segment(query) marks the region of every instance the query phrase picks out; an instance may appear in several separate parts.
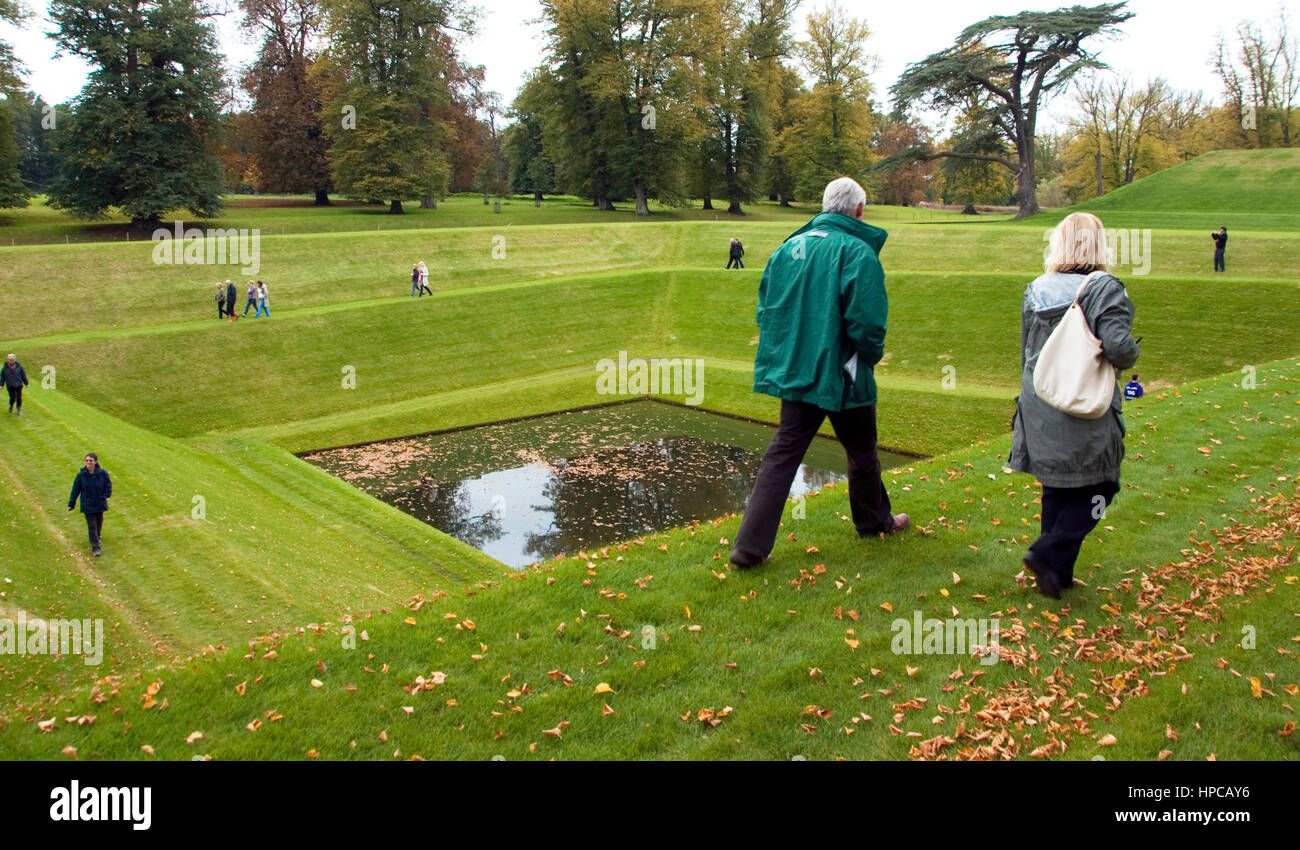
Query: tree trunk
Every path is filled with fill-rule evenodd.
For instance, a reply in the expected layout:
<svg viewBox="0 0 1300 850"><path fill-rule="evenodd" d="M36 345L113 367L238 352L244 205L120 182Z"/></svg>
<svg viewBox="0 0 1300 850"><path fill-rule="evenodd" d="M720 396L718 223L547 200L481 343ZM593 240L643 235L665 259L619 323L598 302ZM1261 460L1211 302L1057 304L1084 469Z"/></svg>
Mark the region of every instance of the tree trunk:
<svg viewBox="0 0 1300 850"><path fill-rule="evenodd" d="M1016 217L1017 220L1026 218L1036 214L1040 211L1037 203L1033 139L1022 142L1019 158L1020 169L1017 180L1018 184L1018 199L1019 211Z"/></svg>
<svg viewBox="0 0 1300 850"><path fill-rule="evenodd" d="M1105 193L1102 153L1098 152L1095 156L1096 164L1097 192L1097 197L1102 197Z"/></svg>
<svg viewBox="0 0 1300 850"><path fill-rule="evenodd" d="M160 227L161 221L159 215L150 215L152 216L139 217L133 218L130 225L131 229L138 231L147 231L152 232Z"/></svg>
<svg viewBox="0 0 1300 850"><path fill-rule="evenodd" d="M389 214L399 215L404 213L401 200L392 200L390 204Z"/></svg>
<svg viewBox="0 0 1300 850"><path fill-rule="evenodd" d="M535 190L533 194L534 194L534 202L536 207L541 207L543 202L543 194L540 190Z"/></svg>
<svg viewBox="0 0 1300 850"><path fill-rule="evenodd" d="M978 211L973 203L967 203L964 208L962 212L963 215L969 215L976 216L979 214Z"/></svg>
<svg viewBox="0 0 1300 850"><path fill-rule="evenodd" d="M729 214L740 215L744 215L742 208L741 202L737 200L732 200L729 205L728 212Z"/></svg>
<svg viewBox="0 0 1300 850"><path fill-rule="evenodd" d="M712 210L714 209L711 198L707 194L703 199L703 204L702 209L707 210Z"/></svg>
<svg viewBox="0 0 1300 850"><path fill-rule="evenodd" d="M423 209L437 209L437 198L430 192L422 196L420 206Z"/></svg>
<svg viewBox="0 0 1300 850"><path fill-rule="evenodd" d="M315 197L314 206L330 206L332 203L329 198L327 190L317 189L315 192Z"/></svg>
<svg viewBox="0 0 1300 850"><path fill-rule="evenodd" d="M650 212L648 208L647 187L640 181L634 181L633 186L636 197L636 215L641 216L649 216Z"/></svg>

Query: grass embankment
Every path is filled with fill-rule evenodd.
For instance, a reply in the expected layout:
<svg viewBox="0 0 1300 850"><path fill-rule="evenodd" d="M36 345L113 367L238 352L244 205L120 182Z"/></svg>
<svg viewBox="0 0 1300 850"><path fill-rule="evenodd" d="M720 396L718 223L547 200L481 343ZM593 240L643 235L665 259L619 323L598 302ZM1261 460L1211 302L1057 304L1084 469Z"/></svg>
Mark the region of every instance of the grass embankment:
<svg viewBox="0 0 1300 850"><path fill-rule="evenodd" d="M106 644L103 669L41 656L6 657L0 668L0 692L13 699L35 702L60 687L114 670L134 670L257 630L337 612L391 607L410 595L480 580L502 571L497 563L278 449L247 441L213 441L201 451L119 420L60 393L42 393L27 404L25 416L6 421L0 484L6 514L0 525L0 611L12 620L20 609L30 617L105 619ZM114 492L105 524L104 556L89 558L83 516L65 509L79 454L96 450L113 478Z"/></svg>
<svg viewBox="0 0 1300 850"><path fill-rule="evenodd" d="M1299 506L1295 428L1300 411L1300 360L1262 366L1252 391L1232 375L1161 394L1129 406L1130 445L1122 495L1084 548L1078 577L1086 583L1057 604L1016 583L1020 555L1035 529L1038 491L1027 477L1004 475L1005 438L898 472L889 482L896 501L924 530L897 539L858 541L844 520L848 499L838 487L807 501L805 518L789 516L772 563L754 572L733 572L724 564L735 517L577 556L510 579L408 604L408 610L354 621L357 648L348 648L341 621L239 644L189 665L114 679L0 730L0 749L24 757L53 758L70 746L78 758L509 758L833 758L979 757L1156 758L1295 758L1298 738L1278 735L1294 717L1297 584L1294 549L1300 530L1280 502L1261 514L1268 500L1287 496ZM1000 618L1001 656L993 666L950 654L900 655L891 651L891 623L923 617ZM1206 562L1179 569L1162 568L1208 546L1211 530L1239 523L1278 530L1241 544L1219 543ZM1255 649L1235 649L1245 624L1254 627ZM52 732L38 731L36 720L53 717ZM95 714L92 725L65 720Z"/></svg>

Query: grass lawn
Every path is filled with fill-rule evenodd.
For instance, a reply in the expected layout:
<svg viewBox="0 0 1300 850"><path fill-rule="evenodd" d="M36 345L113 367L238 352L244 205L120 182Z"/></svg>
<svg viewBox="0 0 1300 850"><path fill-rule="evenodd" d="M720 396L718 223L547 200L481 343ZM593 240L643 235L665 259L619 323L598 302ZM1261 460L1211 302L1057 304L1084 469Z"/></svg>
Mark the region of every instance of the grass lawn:
<svg viewBox="0 0 1300 850"><path fill-rule="evenodd" d="M867 215L892 233L883 256L892 304L886 361L878 368L882 444L937 458L896 473L890 490L926 531L897 540L860 542L845 533L846 496L828 490L794 520L772 566L748 575L724 568L734 518L582 554L519 574L300 461L295 453L597 403L595 362L608 356L704 358L704 408L773 421L777 402L750 392L756 289L766 257L810 212L760 203L743 220L704 210L658 210L648 222L574 201L516 199L496 215L471 196L397 217L367 206L266 205L265 199L234 199L220 225L262 229L258 276L269 283L271 318L215 321L211 288L240 269L154 264L152 244L113 239L117 224L82 226L37 205L0 219L0 272L7 281L7 342L33 378L24 417L5 419L0 464L0 614L105 619L105 664L51 656L0 656L0 755L48 758L70 744L83 757L156 757L289 758L491 757L881 758L987 756L1091 757L1108 731L1120 741L1106 757L1292 758L1295 744L1276 733L1290 715L1296 608L1289 511L1295 491L1300 342L1300 277L1293 268L1300 230L1274 198L1292 166L1272 155L1200 159L1089 206L1118 227L1152 228L1151 258L1118 268L1136 305L1148 399L1128 409L1129 459L1113 525L1088 541L1082 587L1062 610L1014 581L1036 511L1033 482L1002 473L1019 373L1019 311L1024 285L1040 271L1044 232L1061 214L1020 222L881 207ZM1003 662L894 655L889 627L895 616L951 616L1001 617ZM65 495L84 452L94 450L115 478L103 559L86 558L82 518L66 511ZM1208 232L1222 222L1235 229L1226 277L1209 275ZM1237 169L1256 202L1208 203L1227 170ZM410 299L409 269L418 258L430 265L433 298ZM728 237L745 240L747 270L723 271ZM167 710L140 708L145 685L158 679ZM430 693L401 691L435 669L448 677ZM1225 596L1188 593L1215 569ZM1210 532L1239 522L1254 529L1213 543ZM369 638L343 648L348 619ZM34 721L58 715L57 733L38 732ZM94 725L65 726L64 717L96 714ZM1232 648L1252 625L1257 649Z"/></svg>

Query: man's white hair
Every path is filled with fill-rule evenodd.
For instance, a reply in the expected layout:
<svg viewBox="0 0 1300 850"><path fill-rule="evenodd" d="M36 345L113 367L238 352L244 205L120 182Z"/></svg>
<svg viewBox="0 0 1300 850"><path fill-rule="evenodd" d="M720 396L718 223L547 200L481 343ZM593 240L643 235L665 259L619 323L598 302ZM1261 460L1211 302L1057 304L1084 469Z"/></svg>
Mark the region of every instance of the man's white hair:
<svg viewBox="0 0 1300 850"><path fill-rule="evenodd" d="M830 213L836 213L852 217L856 214L858 207L865 204L867 198L865 190L858 182L848 177L843 177L830 182L825 190L823 200L823 212Z"/></svg>

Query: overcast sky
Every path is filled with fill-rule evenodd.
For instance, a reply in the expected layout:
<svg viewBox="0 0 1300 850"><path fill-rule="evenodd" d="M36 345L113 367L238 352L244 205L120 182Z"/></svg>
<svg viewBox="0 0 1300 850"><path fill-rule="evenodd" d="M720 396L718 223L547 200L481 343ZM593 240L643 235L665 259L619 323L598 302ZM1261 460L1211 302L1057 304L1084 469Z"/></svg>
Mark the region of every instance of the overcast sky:
<svg viewBox="0 0 1300 850"><path fill-rule="evenodd" d="M1208 65L1219 32L1231 33L1240 20L1250 19L1269 24L1277 19L1282 5L1276 0L1131 0L1130 8L1137 16L1125 25L1123 38L1101 45L1101 57L1119 73L1140 83L1159 75L1178 88L1202 90L1217 101L1221 90ZM887 90L907 65L951 44L956 35L966 26L989 15L1014 13L1027 8L1045 9L1072 4L1076 0L923 0L914 3L891 0L841 0L841 5L853 15L866 20L872 32L868 47L880 60L873 77L877 100L883 104L888 100ZM485 66L488 88L500 92L508 104L526 73L539 62L542 28L534 22L540 13L538 0L478 0L484 13L477 36L460 47L469 62ZM8 26L0 31L27 68L27 85L49 102L63 102L77 95L85 81L86 66L75 57L55 57L55 43L44 34L52 29L40 0L26 0L41 12L21 33ZM236 67L251 60L256 49L243 41L235 12L219 20L220 42L229 64ZM826 5L830 0L804 0L799 17L801 33L806 11ZM1051 111L1059 115L1063 103Z"/></svg>

